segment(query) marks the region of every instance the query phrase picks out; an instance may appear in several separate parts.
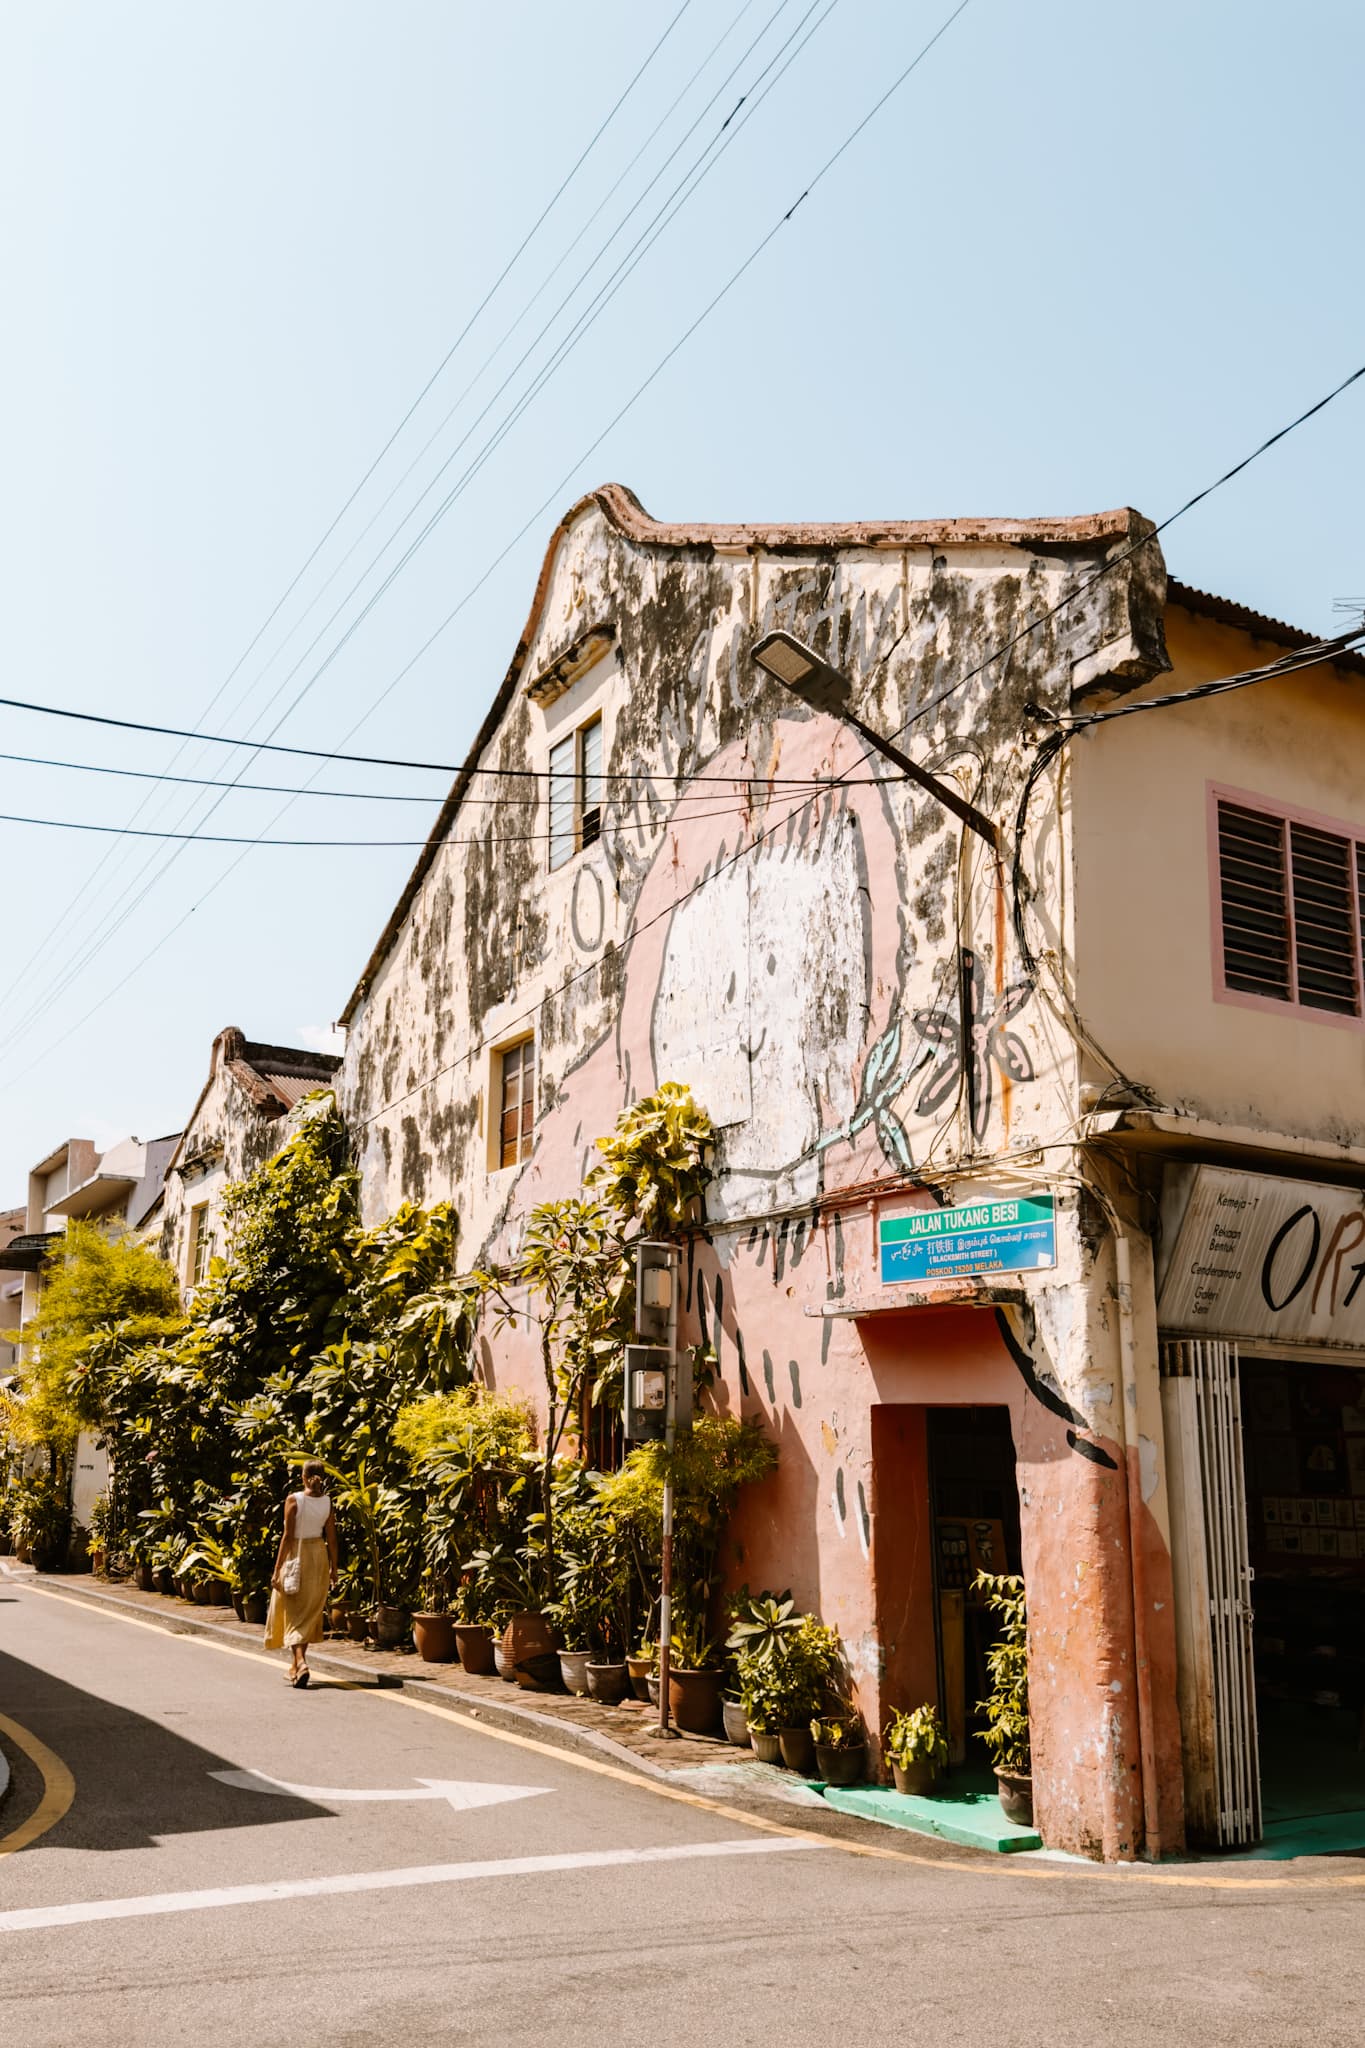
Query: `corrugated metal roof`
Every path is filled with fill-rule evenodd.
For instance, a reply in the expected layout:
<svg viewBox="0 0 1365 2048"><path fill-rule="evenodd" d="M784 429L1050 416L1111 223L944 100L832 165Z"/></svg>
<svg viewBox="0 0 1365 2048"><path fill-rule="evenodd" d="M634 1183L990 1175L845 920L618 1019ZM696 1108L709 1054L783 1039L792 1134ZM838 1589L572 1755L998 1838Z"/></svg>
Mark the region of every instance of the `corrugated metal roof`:
<svg viewBox="0 0 1365 2048"><path fill-rule="evenodd" d="M266 1069L263 1076L273 1090L290 1109L307 1094L325 1086L330 1076L326 1074L292 1074Z"/></svg>
<svg viewBox="0 0 1365 2048"><path fill-rule="evenodd" d="M1312 645L1318 640L1329 636L1310 633L1239 603L1170 578L1167 587L1167 602L1218 623L1247 632L1271 644L1296 649ZM1365 657L1356 652L1336 656L1333 666L1357 674L1365 674Z"/></svg>

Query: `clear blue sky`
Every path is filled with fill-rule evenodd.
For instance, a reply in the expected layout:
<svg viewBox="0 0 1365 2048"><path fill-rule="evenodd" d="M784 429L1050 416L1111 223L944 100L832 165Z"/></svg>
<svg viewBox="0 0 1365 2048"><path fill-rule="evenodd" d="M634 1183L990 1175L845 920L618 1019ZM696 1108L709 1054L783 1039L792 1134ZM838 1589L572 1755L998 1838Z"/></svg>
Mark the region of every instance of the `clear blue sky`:
<svg viewBox="0 0 1365 2048"><path fill-rule="evenodd" d="M629 482L657 516L715 519L1073 513L1129 502L1159 518L1365 359L1358 133L1365 13L1347 0L1152 0L1141 8L976 0L631 413L580 461L620 405L948 12L952 0L827 0L790 0L605 259L446 473L455 479L784 36L819 26L693 197L284 726L279 738L335 746L564 477L555 506L608 477ZM0 392L0 692L192 727L667 23L677 4L476 4L4 0L0 8ZM7 982L0 1010L0 1206L22 1198L27 1166L65 1135L150 1136L178 1127L203 1081L212 1034L230 1021L261 1039L314 1039L340 1010L412 862L410 851L255 850L222 882L233 849L188 846L164 875L155 846L0 824ZM755 0L672 116L664 111L737 14L742 0L694 0L356 505L208 716L208 729L263 732L302 686L421 522L417 518L289 681L309 642L779 1ZM1313 629L1334 627L1341 601L1365 597L1359 483L1365 438L1365 384L1173 531L1167 556L1182 577ZM545 512L349 745L459 759L516 643L553 512ZM145 786L4 762L0 810L125 825ZM0 711L0 750L163 770L174 744ZM631 157L641 161L306 619L305 609ZM305 799L276 828L313 837L422 838L433 807ZM282 799L235 793L206 830L257 833ZM176 827L194 792L158 790L139 823ZM352 788L444 790L438 779L356 771ZM189 751L175 772L232 773L246 758ZM246 778L291 781L267 756Z"/></svg>

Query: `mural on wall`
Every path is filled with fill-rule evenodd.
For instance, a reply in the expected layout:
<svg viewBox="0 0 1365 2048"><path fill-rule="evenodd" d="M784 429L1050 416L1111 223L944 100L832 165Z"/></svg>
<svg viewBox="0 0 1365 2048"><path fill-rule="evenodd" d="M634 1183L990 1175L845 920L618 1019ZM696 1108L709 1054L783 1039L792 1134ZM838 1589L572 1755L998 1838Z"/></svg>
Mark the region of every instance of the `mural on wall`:
<svg viewBox="0 0 1365 2048"><path fill-rule="evenodd" d="M996 1071L1008 1082L1031 1082L1035 1077L1034 1063L1022 1038L1008 1026L1033 996L1032 979L1019 979L996 994L988 989L983 964L972 949L963 947L959 953L958 998L956 1006L916 1011L913 1020L923 1042L934 1049L935 1068L916 1102L917 1115L929 1117L959 1095L965 1097L968 1126L978 1146L987 1136L993 1104Z"/></svg>

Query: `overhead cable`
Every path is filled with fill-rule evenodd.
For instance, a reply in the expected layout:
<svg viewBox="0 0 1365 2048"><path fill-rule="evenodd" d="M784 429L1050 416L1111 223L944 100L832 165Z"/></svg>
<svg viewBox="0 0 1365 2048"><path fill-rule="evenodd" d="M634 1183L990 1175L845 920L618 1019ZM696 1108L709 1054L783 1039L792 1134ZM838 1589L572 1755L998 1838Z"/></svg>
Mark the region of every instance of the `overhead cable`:
<svg viewBox="0 0 1365 2048"><path fill-rule="evenodd" d="M751 268L862 133L897 94L967 8L971 0L960 0L879 96L796 197L709 300L591 442L457 602L373 700L343 738L343 744L368 721L467 606L605 440L624 419ZM199 897L85 1013L38 1055L39 1060L64 1043L130 982L230 877L250 849L243 849ZM750 852L771 834L764 834L744 851ZM290 798L272 823L289 807ZM799 805L788 814L794 818Z"/></svg>
<svg viewBox="0 0 1365 2048"><path fill-rule="evenodd" d="M796 27L770 58L594 299L330 649L268 730L276 733L325 673L547 382L662 233L819 28L825 22L838 0L827 0L823 11L786 61L758 94L754 90L800 33L820 1L812 0ZM281 690L298 672L327 629L340 615L540 340L541 336L523 354L421 493L395 531L358 578L279 686ZM119 908L117 901L106 916L105 928L90 935L85 951L67 966L57 985L39 998L40 1004L66 987L109 942L178 858L178 850L172 850L134 899L111 924L107 921ZM784 9L789 0L783 0L745 53L746 57ZM211 818L224 800L220 795L205 813L204 823ZM545 333L573 294L572 290L540 334ZM151 863L145 863L130 885L132 888ZM614 230L603 250L620 230ZM262 743L249 743L255 749ZM195 835L187 835L183 844Z"/></svg>

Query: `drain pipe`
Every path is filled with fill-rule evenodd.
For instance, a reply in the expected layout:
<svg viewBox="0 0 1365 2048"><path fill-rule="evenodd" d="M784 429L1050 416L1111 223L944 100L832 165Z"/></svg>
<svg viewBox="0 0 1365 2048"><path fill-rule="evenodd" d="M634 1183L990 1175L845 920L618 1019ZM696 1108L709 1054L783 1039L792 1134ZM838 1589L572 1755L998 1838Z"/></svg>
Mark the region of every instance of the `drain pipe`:
<svg viewBox="0 0 1365 2048"><path fill-rule="evenodd" d="M1146 1557L1141 1535L1145 1519L1137 1427L1138 1415L1137 1363L1129 1235L1107 1193L1087 1176L1085 1181L1105 1213L1113 1237L1120 1368L1118 1441L1123 1462L1133 1620L1134 1682L1142 1776L1142 1800L1145 1853L1153 1857L1161 1850L1151 1666L1148 1635L1149 1606Z"/></svg>

